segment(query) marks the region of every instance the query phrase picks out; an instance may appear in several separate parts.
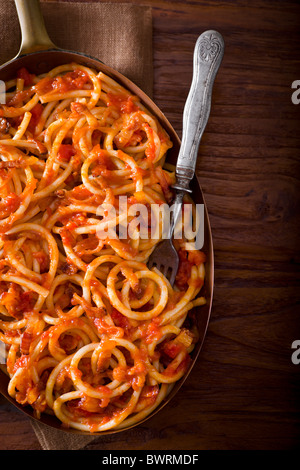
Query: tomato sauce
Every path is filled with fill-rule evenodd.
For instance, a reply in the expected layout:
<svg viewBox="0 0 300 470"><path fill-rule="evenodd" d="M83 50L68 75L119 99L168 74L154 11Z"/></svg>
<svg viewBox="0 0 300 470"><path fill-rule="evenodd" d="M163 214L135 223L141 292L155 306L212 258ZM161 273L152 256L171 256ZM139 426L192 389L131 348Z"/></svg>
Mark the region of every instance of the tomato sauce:
<svg viewBox="0 0 300 470"><path fill-rule="evenodd" d="M61 144L58 151L57 156L57 158L59 161L68 162L70 161L71 157L75 155L76 154L76 150L74 148L71 144Z"/></svg>
<svg viewBox="0 0 300 470"><path fill-rule="evenodd" d="M19 359L17 359L14 365L13 372L14 373L20 368L27 368L30 360L30 356L22 354Z"/></svg>
<svg viewBox="0 0 300 470"><path fill-rule="evenodd" d="M81 89L87 85L89 81L89 77L87 73L81 70L74 70L76 71L69 72L62 76L56 77L54 78L50 77L46 77L38 82L38 84L34 87L37 94L42 95L52 92L53 93L66 93L69 91Z"/></svg>
<svg viewBox="0 0 300 470"><path fill-rule="evenodd" d="M0 118L0 133L4 133L4 134L8 133L10 125L7 119L3 118Z"/></svg>
<svg viewBox="0 0 300 470"><path fill-rule="evenodd" d="M124 332L123 328L118 327L109 325L108 324L103 318L94 318L94 320L93 321L100 335L102 334L106 334L110 337L123 337L124 333Z"/></svg>
<svg viewBox="0 0 300 470"><path fill-rule="evenodd" d="M181 249L179 252L179 265L177 273L175 282L177 287L181 290L185 290L189 279L190 279L191 275L191 271L192 265L185 255L183 253Z"/></svg>
<svg viewBox="0 0 300 470"><path fill-rule="evenodd" d="M64 227L64 228L60 230L60 234L63 242L66 246L73 247L76 245L76 241L75 239L69 230ZM76 224L75 226L72 227L76 227Z"/></svg>
<svg viewBox="0 0 300 470"><path fill-rule="evenodd" d="M128 333L132 327L130 322L129 319L120 312L117 309L113 308L111 313L111 317L115 325L123 329L126 335Z"/></svg>
<svg viewBox="0 0 300 470"><path fill-rule="evenodd" d="M33 339L33 333L30 331L25 330L23 334L22 335L20 345L20 350L22 354L29 354L30 346Z"/></svg>
<svg viewBox="0 0 300 470"><path fill-rule="evenodd" d="M31 291L24 292L20 286L13 284L12 283L6 291L3 290L0 295L0 300L1 304L5 306L10 316L12 316L17 319L21 317L24 313L32 310L35 302L35 294Z"/></svg>
<svg viewBox="0 0 300 470"><path fill-rule="evenodd" d="M79 256L83 256L89 252L89 251L93 251L97 249L100 249L99 245L99 241L97 237L94 235L89 235L89 237L84 239L83 239L76 244L76 252Z"/></svg>
<svg viewBox="0 0 300 470"><path fill-rule="evenodd" d="M155 170L155 175L158 180L163 192L165 198L168 203L171 203L172 199L173 199L174 193L172 189L170 187L172 183L172 182L168 176L169 175L165 172L163 170L159 165Z"/></svg>
<svg viewBox="0 0 300 470"><path fill-rule="evenodd" d="M86 188L82 185L76 187L69 192L69 197L71 197L77 200L82 201L91 197L92 196L93 196L91 192Z"/></svg>
<svg viewBox="0 0 300 470"><path fill-rule="evenodd" d="M74 213L70 215L60 217L59 219L62 224L63 224L65 229L70 232L71 232L78 227L79 227L86 224L87 223L87 219L85 214L80 212L76 213Z"/></svg>
<svg viewBox="0 0 300 470"><path fill-rule="evenodd" d="M93 149L93 154L94 152L97 156L97 159L95 160L96 164L102 165L104 167L109 170L113 170L116 169L114 164L110 156L106 150L102 149L101 148L99 144L97 144Z"/></svg>
<svg viewBox="0 0 300 470"><path fill-rule="evenodd" d="M18 304L17 309L23 313L25 312L29 312L33 309L35 302L35 297L34 292L30 291L25 291L27 292L22 292L20 295Z"/></svg>
<svg viewBox="0 0 300 470"><path fill-rule="evenodd" d="M29 89L21 91L16 92L12 98L7 102L7 106L12 107L17 107L22 106L24 100L27 100L33 93L30 87ZM16 122L20 122L23 116L22 117L18 119L16 117Z"/></svg>
<svg viewBox="0 0 300 470"><path fill-rule="evenodd" d="M162 336L161 330L159 326L160 319L155 318L147 325L147 327L142 333L142 338L145 340L146 344L150 344L154 341L158 341Z"/></svg>
<svg viewBox="0 0 300 470"><path fill-rule="evenodd" d="M28 126L28 130L34 134L35 133L35 129L39 121L43 111L43 107L41 103L37 103L31 110L30 113L32 114L30 122Z"/></svg>
<svg viewBox="0 0 300 470"><path fill-rule="evenodd" d="M183 345L179 343L175 343L175 342L170 341L166 343L165 343L162 349L162 352L171 358L174 359L179 353L183 348Z"/></svg>
<svg viewBox="0 0 300 470"><path fill-rule="evenodd" d="M102 409L104 405L103 400L106 404L109 401L108 398L104 399L99 399L92 397L84 397L77 401L76 408L76 415L78 412L78 414L87 416L91 416L92 414L101 412L101 408ZM107 392L108 396L111 395L111 390L107 387L103 386L101 392L105 393L104 389L106 389L110 392Z"/></svg>
<svg viewBox="0 0 300 470"><path fill-rule="evenodd" d="M139 109L134 102L134 97L121 94L115 94L109 93L107 94L108 102L108 106L112 106L116 108L117 108L118 111L122 113L129 114L135 111L138 111Z"/></svg>
<svg viewBox="0 0 300 470"><path fill-rule="evenodd" d="M181 290L185 290L188 282L191 276L191 270L193 265L199 266L200 264L205 262L206 258L204 253L200 251L188 251L181 249L178 251L179 259L179 266L175 281L177 286ZM199 288L202 284L200 281ZM196 287L199 285L195 286Z"/></svg>
<svg viewBox="0 0 300 470"><path fill-rule="evenodd" d="M147 129L148 140L148 144L146 150L145 149L145 154L148 159L152 161L155 159L156 153L156 148L154 138L154 132L152 128L147 124L145 123L144 125Z"/></svg>
<svg viewBox="0 0 300 470"><path fill-rule="evenodd" d="M47 151L47 149L45 145L40 141L39 140L32 137L27 139L28 142L33 142L36 146L37 149L40 154L45 154Z"/></svg>
<svg viewBox="0 0 300 470"><path fill-rule="evenodd" d="M41 250L37 252L33 252L33 256L38 262L40 266L40 270L42 273L46 271L48 269L49 263L49 256L43 251Z"/></svg>
<svg viewBox="0 0 300 470"><path fill-rule="evenodd" d="M165 369L164 374L165 375L169 377L171 377L181 372L186 372L191 362L191 358L187 353L186 356L184 358L176 368L171 365L173 364L171 364Z"/></svg>
<svg viewBox="0 0 300 470"><path fill-rule="evenodd" d="M144 384L146 367L144 363L139 362L133 367L128 366L124 367L123 366L115 367L113 371L113 379L122 382L130 382L131 386L135 390L139 389Z"/></svg>
<svg viewBox="0 0 300 470"><path fill-rule="evenodd" d="M14 193L9 193L6 197L2 199L2 201L0 205L0 218L3 218L15 212L19 207L21 203L21 199L18 195Z"/></svg>
<svg viewBox="0 0 300 470"><path fill-rule="evenodd" d="M206 261L206 257L204 253L201 251L194 250L188 252L188 260L193 264L198 266Z"/></svg>
<svg viewBox="0 0 300 470"><path fill-rule="evenodd" d="M24 66L17 71L17 78L25 80L24 81L24 86L27 87L32 86L34 82L36 75L29 73L29 72Z"/></svg>

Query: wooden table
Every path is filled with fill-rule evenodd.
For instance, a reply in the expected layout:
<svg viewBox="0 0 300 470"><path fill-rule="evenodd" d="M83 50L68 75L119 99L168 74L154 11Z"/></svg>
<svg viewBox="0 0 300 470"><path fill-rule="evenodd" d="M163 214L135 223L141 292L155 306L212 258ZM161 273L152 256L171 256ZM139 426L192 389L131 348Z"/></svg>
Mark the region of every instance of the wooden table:
<svg viewBox="0 0 300 470"><path fill-rule="evenodd" d="M294 1L274 2L267 0L239 1L153 0L134 0L134 3L151 4L153 8L154 48L154 99L180 134L183 108L190 84L194 43L202 31L213 28L222 32L226 45L226 53L215 83L211 116L201 145L198 172L208 207L213 233L215 252L215 292L211 321L200 358L184 386L167 408L143 425L123 434L105 437L88 445L86 449L194 449L277 449L290 450L299 447L300 427L299 376L300 366L291 361L293 341L300 339L299 316L299 253L298 249L299 233L299 124L300 106L292 103L292 82L300 78L299 56L300 40L299 3ZM28 418L1 400L0 413L1 449L41 449Z"/></svg>

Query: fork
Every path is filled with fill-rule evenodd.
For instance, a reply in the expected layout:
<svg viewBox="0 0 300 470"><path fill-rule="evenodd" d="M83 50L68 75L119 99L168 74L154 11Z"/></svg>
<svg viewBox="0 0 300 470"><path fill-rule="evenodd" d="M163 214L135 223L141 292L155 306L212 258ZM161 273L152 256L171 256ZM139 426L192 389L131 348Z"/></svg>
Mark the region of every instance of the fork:
<svg viewBox="0 0 300 470"><path fill-rule="evenodd" d="M200 141L207 123L210 113L212 92L213 84L224 54L224 40L219 32L212 30L208 30L200 35L195 45L193 57L193 74L191 87L185 105L183 115L183 127L181 144L176 166L176 184L172 186L175 190L175 196L172 208L168 233L166 238L158 244L148 259L148 265L149 269L156 267L164 276L168 278L171 285L174 284L179 265L179 256L173 244L173 240L174 230L181 217L183 198L184 194L192 192L189 185L194 176Z"/></svg>

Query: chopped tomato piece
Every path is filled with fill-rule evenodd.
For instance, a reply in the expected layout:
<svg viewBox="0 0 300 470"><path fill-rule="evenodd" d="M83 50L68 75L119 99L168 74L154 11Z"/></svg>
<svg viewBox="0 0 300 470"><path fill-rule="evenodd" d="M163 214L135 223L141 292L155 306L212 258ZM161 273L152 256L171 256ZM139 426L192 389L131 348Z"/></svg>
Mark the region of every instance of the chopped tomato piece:
<svg viewBox="0 0 300 470"><path fill-rule="evenodd" d="M189 279L190 279L191 273L192 263L188 260L187 256L187 252L184 250L179 250L178 255L179 253L179 266L176 277L176 283L177 287L181 290L185 289Z"/></svg>
<svg viewBox="0 0 300 470"><path fill-rule="evenodd" d="M178 251L179 257L179 266L176 277L176 283L177 287L181 290L185 289L189 280L191 276L191 270L193 265L199 266L200 264L205 262L206 258L204 253L200 251L195 250L191 251L188 251L181 249Z"/></svg>
<svg viewBox="0 0 300 470"><path fill-rule="evenodd" d="M21 201L20 197L16 194L15 193L11 193L6 196L6 197L2 199L2 201L0 205L0 218L6 217L12 213L13 213L19 208Z"/></svg>
<svg viewBox="0 0 300 470"><path fill-rule="evenodd" d="M108 100L108 105L116 107L121 113L129 114L130 113L138 110L139 109L134 102L134 97L130 95L129 96L120 94L115 94L109 93L107 94Z"/></svg>
<svg viewBox="0 0 300 470"><path fill-rule="evenodd" d="M61 144L57 155L58 160L66 162L69 162L72 156L74 156L76 152L74 148L71 144Z"/></svg>
<svg viewBox="0 0 300 470"><path fill-rule="evenodd" d="M129 321L127 317L125 316L120 312L114 308L113 309L111 315L112 318L116 326L118 326L126 330L130 329L131 326Z"/></svg>
<svg viewBox="0 0 300 470"><path fill-rule="evenodd" d="M166 343L163 348L163 352L168 355L171 359L175 358L182 349L182 345L181 344L177 344L171 341L167 343Z"/></svg>
<svg viewBox="0 0 300 470"><path fill-rule="evenodd" d="M65 93L72 90L81 89L88 83L89 77L87 73L83 71L79 70L75 70L64 75L53 78L51 77L46 77L38 82L40 83L35 86L35 90L38 95L43 95L52 92Z"/></svg>
<svg viewBox="0 0 300 470"><path fill-rule="evenodd" d="M40 119L41 115L43 111L43 107L41 103L37 103L32 109L31 111L30 111L32 115L31 118L28 128L28 130L29 130L34 133L36 127Z"/></svg>
<svg viewBox="0 0 300 470"><path fill-rule="evenodd" d="M35 75L30 73L29 72L24 66L17 71L17 78L23 79L24 81L24 86L27 87L33 85L34 81Z"/></svg>
<svg viewBox="0 0 300 470"><path fill-rule="evenodd" d="M204 253L200 251L194 250L188 252L188 260L193 264L198 266L206 261L206 257Z"/></svg>

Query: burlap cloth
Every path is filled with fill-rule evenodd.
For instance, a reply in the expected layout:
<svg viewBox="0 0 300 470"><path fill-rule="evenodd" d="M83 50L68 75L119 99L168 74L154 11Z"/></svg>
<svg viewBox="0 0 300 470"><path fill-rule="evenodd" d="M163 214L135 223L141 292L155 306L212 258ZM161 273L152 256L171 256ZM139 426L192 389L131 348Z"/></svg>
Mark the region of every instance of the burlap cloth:
<svg viewBox="0 0 300 470"><path fill-rule="evenodd" d="M99 59L106 64L117 70L138 85L147 95L152 96L153 69L152 46L152 20L151 7L120 3L103 3L99 0L92 2L58 2L52 1L42 2L42 9L47 30L52 41L60 48L86 53ZM21 38L15 6L13 0L0 0L0 64L12 58L18 53Z"/></svg>
<svg viewBox="0 0 300 470"><path fill-rule="evenodd" d="M47 30L53 42L60 48L86 53L98 59L117 70L135 83L150 96L152 95L153 71L152 44L152 16L150 7L127 4L91 2L78 3L80 2L46 2L41 4ZM1 64L12 58L18 53L21 38L15 6L13 0L0 0L0 60ZM32 420L32 425L43 450L77 450L83 448L96 437L73 435L63 431L53 429L43 424Z"/></svg>

